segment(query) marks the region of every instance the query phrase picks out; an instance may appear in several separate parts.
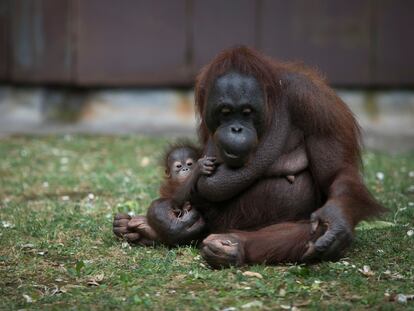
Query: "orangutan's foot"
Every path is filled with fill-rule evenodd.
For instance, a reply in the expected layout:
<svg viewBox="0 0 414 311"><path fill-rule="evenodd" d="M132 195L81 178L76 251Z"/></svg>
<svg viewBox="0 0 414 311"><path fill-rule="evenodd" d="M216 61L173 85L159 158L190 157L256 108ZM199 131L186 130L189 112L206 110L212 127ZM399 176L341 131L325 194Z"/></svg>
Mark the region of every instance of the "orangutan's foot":
<svg viewBox="0 0 414 311"><path fill-rule="evenodd" d="M201 253L203 257L211 267L216 268L225 268L231 266L239 266L243 265L245 260L244 249L242 243L239 239L236 234L212 234L202 241Z"/></svg>

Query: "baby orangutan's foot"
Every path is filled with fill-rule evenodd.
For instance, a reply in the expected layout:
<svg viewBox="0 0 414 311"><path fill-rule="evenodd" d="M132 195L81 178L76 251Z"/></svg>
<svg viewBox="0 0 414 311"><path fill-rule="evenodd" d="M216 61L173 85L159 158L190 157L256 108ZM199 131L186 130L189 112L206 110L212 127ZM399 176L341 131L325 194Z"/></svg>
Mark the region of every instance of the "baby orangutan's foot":
<svg viewBox="0 0 414 311"><path fill-rule="evenodd" d="M115 235L124 239L128 242L132 244L147 246L154 245L158 240L157 234L155 232L148 224L145 216L132 216L132 217L127 214L120 213L115 215L113 225L113 231Z"/></svg>
<svg viewBox="0 0 414 311"><path fill-rule="evenodd" d="M155 231L149 225L145 216L133 216L128 223L128 231L132 231L127 238L131 239L132 238L134 242L146 246L154 245L153 244L158 241L158 237Z"/></svg>
<svg viewBox="0 0 414 311"><path fill-rule="evenodd" d="M244 264L245 258L244 249L242 243L236 235L232 234L212 234L203 240L202 244L201 253L203 257L211 267L216 268L225 268L231 266L240 266Z"/></svg>

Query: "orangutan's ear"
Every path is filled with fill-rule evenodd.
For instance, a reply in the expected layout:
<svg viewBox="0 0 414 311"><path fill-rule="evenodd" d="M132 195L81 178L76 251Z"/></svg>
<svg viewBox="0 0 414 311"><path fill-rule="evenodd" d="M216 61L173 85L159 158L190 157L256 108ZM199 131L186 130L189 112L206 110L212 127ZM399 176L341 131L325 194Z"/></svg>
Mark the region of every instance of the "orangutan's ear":
<svg viewBox="0 0 414 311"><path fill-rule="evenodd" d="M166 178L171 178L171 175L169 169L165 169L165 174Z"/></svg>

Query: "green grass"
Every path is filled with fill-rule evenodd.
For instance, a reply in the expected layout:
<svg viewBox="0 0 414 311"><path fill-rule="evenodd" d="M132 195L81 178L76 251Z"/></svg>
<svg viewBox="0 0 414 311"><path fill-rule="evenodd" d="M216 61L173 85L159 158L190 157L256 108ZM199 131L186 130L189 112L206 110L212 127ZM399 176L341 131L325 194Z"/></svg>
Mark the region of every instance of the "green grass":
<svg viewBox="0 0 414 311"><path fill-rule="evenodd" d="M387 222L358 228L356 241L345 259L335 263L327 262L311 266L289 265L271 267L258 265L239 269L211 270L206 266L195 247L185 247L170 249L163 247L149 248L131 247L115 239L111 231L113 213L124 211L144 213L150 202L156 199L161 173L157 160L167 140L141 137L101 137L64 136L40 138L17 137L0 140L0 309L8 310L23 309L88 309L220 310L231 307L247 311L246 304L253 302L251 309L278 310L294 306L301 310L414 309L414 300L404 305L390 301L385 295L414 294L414 237L407 234L414 226L414 155L391 156L369 152L364 154L365 178L372 192L390 211L383 220ZM245 271L259 272L263 278L244 276ZM364 265L369 265L373 273L360 273Z"/></svg>

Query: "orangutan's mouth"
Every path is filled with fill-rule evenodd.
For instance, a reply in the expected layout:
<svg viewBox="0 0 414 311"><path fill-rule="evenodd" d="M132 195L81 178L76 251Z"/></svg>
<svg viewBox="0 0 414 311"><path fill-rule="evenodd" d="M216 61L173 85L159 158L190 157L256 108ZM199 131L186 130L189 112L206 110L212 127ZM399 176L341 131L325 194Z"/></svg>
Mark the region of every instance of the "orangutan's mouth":
<svg viewBox="0 0 414 311"><path fill-rule="evenodd" d="M225 155L227 155L225 156L231 159L237 159L240 157L234 154L226 152L228 151L223 150Z"/></svg>

